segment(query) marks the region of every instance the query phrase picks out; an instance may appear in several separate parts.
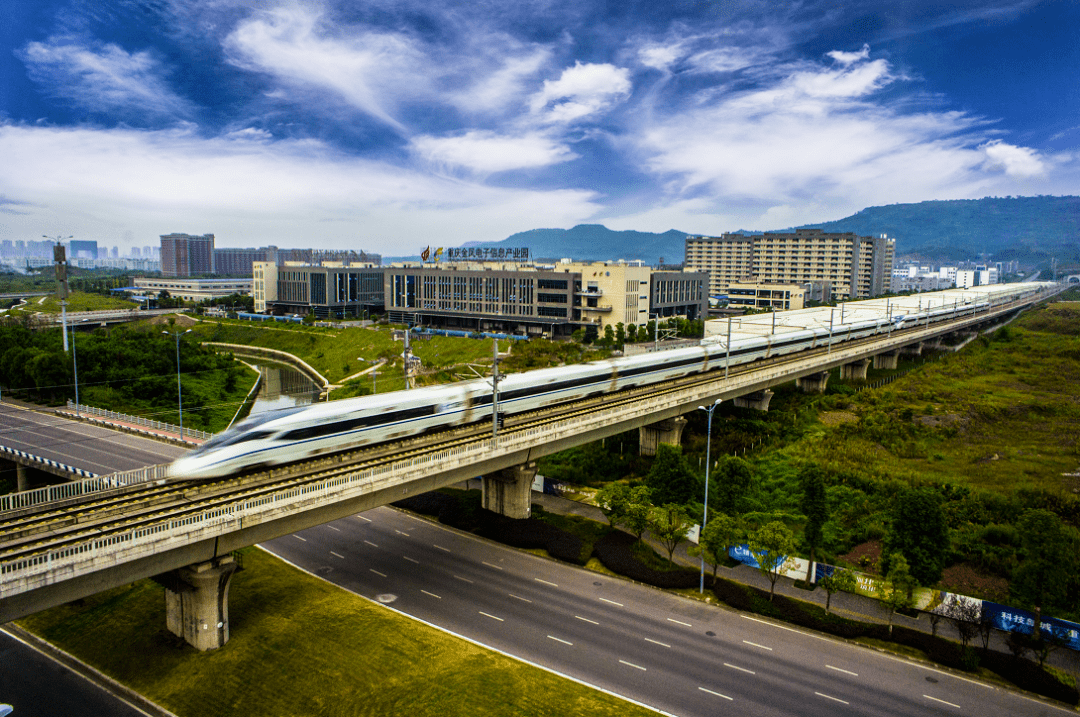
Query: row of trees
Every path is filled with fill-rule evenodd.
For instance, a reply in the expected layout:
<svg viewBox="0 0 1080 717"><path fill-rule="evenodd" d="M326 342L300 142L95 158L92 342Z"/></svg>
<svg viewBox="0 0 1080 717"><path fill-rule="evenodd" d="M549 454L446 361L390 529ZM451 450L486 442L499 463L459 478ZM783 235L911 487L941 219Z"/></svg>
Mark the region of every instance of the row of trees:
<svg viewBox="0 0 1080 717"><path fill-rule="evenodd" d="M593 342L601 346L612 348L622 346L627 343L650 342L660 333L669 338L701 338L704 334L704 322L700 320L690 321L677 316L660 322L659 331L657 331L656 321L650 321L646 324L640 325L619 323L606 326L602 335L591 339L585 329L576 330L573 336L575 340L582 343Z"/></svg>

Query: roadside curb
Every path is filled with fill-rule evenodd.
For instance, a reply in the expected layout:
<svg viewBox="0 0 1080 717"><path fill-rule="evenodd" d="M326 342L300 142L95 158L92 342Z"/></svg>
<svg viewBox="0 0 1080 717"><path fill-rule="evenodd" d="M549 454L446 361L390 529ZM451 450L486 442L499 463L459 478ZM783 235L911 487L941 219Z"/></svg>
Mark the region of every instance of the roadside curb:
<svg viewBox="0 0 1080 717"><path fill-rule="evenodd" d="M0 626L0 629L27 645L36 651L79 675L127 704L151 717L178 717L173 713L169 712L148 699L66 652L56 647L14 623Z"/></svg>

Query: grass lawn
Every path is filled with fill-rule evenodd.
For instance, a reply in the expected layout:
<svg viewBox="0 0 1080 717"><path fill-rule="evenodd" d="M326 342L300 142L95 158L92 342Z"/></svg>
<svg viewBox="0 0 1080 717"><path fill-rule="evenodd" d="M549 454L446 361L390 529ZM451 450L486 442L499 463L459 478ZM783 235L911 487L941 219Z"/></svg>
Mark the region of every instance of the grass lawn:
<svg viewBox="0 0 1080 717"><path fill-rule="evenodd" d="M394 715L451 717L455 715L650 715L655 713L422 625L300 571L258 549L246 549L242 558L246 569L235 574L230 593L231 641L220 650L199 654L165 629L163 589L150 581L142 581L28 617L19 624L182 717L241 715Z"/></svg>
<svg viewBox="0 0 1080 717"><path fill-rule="evenodd" d="M118 298L91 293L71 292L67 301L67 312L93 311L119 309L134 309L139 307L138 303ZM32 297L28 299L26 304L11 309L9 313L13 315L40 313L59 314L62 310L58 299L54 294L46 297L39 304L40 297Z"/></svg>

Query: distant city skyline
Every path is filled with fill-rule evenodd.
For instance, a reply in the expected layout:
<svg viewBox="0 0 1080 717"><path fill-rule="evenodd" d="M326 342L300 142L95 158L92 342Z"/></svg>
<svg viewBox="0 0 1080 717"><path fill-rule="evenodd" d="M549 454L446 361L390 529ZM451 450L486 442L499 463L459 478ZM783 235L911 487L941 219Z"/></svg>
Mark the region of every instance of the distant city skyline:
<svg viewBox="0 0 1080 717"><path fill-rule="evenodd" d="M715 235L740 229L768 230L842 218L870 205L986 196L1080 194L1080 69L1080 5L1070 0L919 1L658 3L346 3L341 0L268 2L163 0L27 0L6 8L0 68L0 240L29 240L60 233L128 252L172 232L216 234L218 247L299 246L410 255L428 246L497 241L519 231L597 222L613 229Z"/></svg>

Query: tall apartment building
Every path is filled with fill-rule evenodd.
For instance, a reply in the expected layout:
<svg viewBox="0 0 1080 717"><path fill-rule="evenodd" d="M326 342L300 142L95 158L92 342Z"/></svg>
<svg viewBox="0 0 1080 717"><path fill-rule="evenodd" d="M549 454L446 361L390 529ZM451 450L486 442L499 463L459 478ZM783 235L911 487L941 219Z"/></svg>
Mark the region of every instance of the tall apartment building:
<svg viewBox="0 0 1080 717"><path fill-rule="evenodd" d="M817 229L799 229L792 233L768 233L750 236L727 234L717 237L688 236L686 242L685 268L689 270L706 271L710 274L710 293L721 294L733 282L746 281L807 284L829 282L834 297L839 299L864 298L889 292L896 241L886 237L864 237L849 233L827 233Z"/></svg>
<svg viewBox="0 0 1080 717"><path fill-rule="evenodd" d="M161 246L161 269L163 277L186 277L202 274L212 274L214 270L214 234L208 234L196 236L178 233L160 236Z"/></svg>

